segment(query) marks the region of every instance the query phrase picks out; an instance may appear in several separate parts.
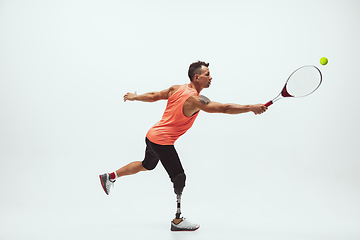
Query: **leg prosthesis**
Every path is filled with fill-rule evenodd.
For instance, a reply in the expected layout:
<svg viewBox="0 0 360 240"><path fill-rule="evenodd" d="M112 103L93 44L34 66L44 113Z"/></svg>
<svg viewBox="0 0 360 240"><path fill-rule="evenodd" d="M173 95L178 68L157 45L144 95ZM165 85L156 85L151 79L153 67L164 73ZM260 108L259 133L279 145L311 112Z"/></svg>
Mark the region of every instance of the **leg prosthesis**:
<svg viewBox="0 0 360 240"><path fill-rule="evenodd" d="M186 175L183 173L182 173L178 175L173 179L172 180L175 194L180 195L181 195L184 187L185 187Z"/></svg>
<svg viewBox="0 0 360 240"><path fill-rule="evenodd" d="M185 186L186 177L187 176L183 173L178 175L172 180L174 187L174 191L177 196L177 211L175 215L175 219L180 219L181 211L181 197L183 190Z"/></svg>

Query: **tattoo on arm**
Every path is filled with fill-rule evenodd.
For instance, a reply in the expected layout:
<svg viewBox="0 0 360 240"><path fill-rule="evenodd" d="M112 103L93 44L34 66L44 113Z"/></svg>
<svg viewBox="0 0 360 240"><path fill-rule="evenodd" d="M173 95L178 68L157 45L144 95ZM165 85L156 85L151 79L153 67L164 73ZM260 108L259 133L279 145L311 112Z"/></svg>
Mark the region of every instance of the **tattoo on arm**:
<svg viewBox="0 0 360 240"><path fill-rule="evenodd" d="M200 95L198 99L201 104L206 105L207 105L211 102L210 99L205 96L201 95Z"/></svg>

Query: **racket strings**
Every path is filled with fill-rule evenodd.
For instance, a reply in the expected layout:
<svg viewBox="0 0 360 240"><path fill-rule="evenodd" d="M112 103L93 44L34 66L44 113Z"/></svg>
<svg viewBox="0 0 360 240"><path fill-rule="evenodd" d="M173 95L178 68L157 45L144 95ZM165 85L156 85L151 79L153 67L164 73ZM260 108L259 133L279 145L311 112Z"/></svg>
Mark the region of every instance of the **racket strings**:
<svg viewBox="0 0 360 240"><path fill-rule="evenodd" d="M322 78L320 71L315 67L313 66L305 66L301 68L300 68L293 73L289 78L286 85L286 89L289 94L294 97L302 97L310 94L316 90L319 86L321 84Z"/></svg>

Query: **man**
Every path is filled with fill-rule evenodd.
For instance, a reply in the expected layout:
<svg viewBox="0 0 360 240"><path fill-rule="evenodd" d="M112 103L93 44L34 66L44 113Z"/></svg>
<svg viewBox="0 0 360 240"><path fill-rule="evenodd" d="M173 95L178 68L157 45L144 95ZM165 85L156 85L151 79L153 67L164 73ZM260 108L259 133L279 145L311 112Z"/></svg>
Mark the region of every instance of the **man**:
<svg viewBox="0 0 360 240"><path fill-rule="evenodd" d="M136 93L128 93L124 95L124 101L133 101L154 102L160 100L167 100L167 105L161 120L154 125L148 132L146 136L146 146L145 157L143 161L134 161L112 173L106 173L99 176L103 188L106 194L110 194L110 188L113 187L115 180L120 177L154 169L160 159L173 184L174 190L177 197L177 211L174 218L171 222L171 231L194 231L198 229L199 225L190 223L187 219L180 217L181 213L180 207L182 191L185 186L186 176L178 155L174 147L174 142L190 128L201 110L210 113L216 113L237 114L249 112L260 114L266 111L267 107L261 104L252 105L224 104L211 101L203 95L199 95L203 88L208 88L211 84L212 78L207 63L199 61L190 65L188 73L190 80L190 84L176 85L159 92L151 92L140 95Z"/></svg>

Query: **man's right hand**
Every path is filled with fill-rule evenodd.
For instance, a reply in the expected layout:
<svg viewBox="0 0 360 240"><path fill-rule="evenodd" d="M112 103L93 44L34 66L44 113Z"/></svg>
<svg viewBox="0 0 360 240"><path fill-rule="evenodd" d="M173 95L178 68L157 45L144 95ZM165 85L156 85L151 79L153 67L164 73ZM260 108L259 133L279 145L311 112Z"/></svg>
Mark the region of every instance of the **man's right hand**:
<svg viewBox="0 0 360 240"><path fill-rule="evenodd" d="M251 105L251 111L254 112L255 115L261 114L265 112L267 109L267 107L265 105L261 104L254 104L256 105Z"/></svg>
<svg viewBox="0 0 360 240"><path fill-rule="evenodd" d="M134 101L136 96L137 96L137 92L136 91L133 93L129 93L129 92L125 94L123 98L124 98L124 102L128 101L126 100L133 101Z"/></svg>

